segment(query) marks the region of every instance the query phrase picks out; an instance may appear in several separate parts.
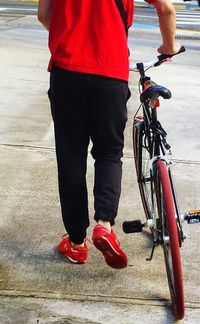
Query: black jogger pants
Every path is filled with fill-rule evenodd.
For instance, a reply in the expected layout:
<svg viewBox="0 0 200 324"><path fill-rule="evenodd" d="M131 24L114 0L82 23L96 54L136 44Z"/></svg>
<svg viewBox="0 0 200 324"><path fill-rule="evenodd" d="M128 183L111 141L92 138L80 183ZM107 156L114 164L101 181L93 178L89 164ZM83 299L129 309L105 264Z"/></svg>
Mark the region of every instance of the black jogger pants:
<svg viewBox="0 0 200 324"><path fill-rule="evenodd" d="M70 72L54 66L51 72L49 95L54 123L57 162L58 168L58 176L59 190L62 214L64 225L72 241L78 244L82 243L86 235L86 230L89 225L87 188L86 181L87 158L89 141L91 140L93 145L91 153L95 161L94 196L95 220L100 220L110 221L112 226L117 213L118 205L121 189L122 163L121 160L124 143L124 130L127 119L127 109L126 104L129 94L128 83L124 81L101 76L94 75L76 72Z"/></svg>

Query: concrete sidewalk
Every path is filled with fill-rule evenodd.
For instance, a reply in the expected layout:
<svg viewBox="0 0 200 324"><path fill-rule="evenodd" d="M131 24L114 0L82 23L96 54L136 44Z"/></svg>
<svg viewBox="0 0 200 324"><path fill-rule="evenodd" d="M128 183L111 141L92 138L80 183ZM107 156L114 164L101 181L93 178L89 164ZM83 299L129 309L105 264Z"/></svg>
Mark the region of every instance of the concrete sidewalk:
<svg viewBox="0 0 200 324"><path fill-rule="evenodd" d="M126 130L126 142L124 154L124 174L121 199L116 227L122 247L127 253L129 260L128 267L120 272L106 266L101 254L89 243L89 262L84 265L74 265L63 259L57 252L56 247L63 232L58 199L55 155L52 124L46 92L48 88L48 75L46 68L49 55L47 48L47 34L41 27L35 17L1 17L0 22L1 51L0 108L0 130L1 134L0 145L0 196L1 200L0 237L1 244L0 255L0 323L28 324L37 323L99 323L150 324L173 323L173 319L162 250L158 247L152 262L145 262L151 251L151 244L148 234L124 235L121 226L123 221L138 218L144 219L135 177L132 154L131 133L132 116L138 107L137 76L131 74L130 83L132 97L129 103L129 119ZM173 100L163 103L160 112L160 117L165 128L169 133L169 139L174 151L174 173L177 184L181 210L185 212L191 208L199 208L200 175L200 154L199 131L200 109L199 88L200 84L199 71L194 64L199 62L199 52L189 49L193 65L186 54L174 60L174 64L166 65L151 71L154 80L173 90ZM199 245L200 226L183 226L187 237L182 252L183 269L185 282L186 316L185 323L198 324L200 316L199 266L200 262ZM160 39L155 32L148 35L149 44L148 48L142 40L144 36L140 31L135 31L134 41L130 40L131 58L151 59ZM91 232L94 225L92 189L93 177L93 160L89 155L88 166L88 181L91 221L88 237L91 238ZM140 49L136 44L140 41Z"/></svg>

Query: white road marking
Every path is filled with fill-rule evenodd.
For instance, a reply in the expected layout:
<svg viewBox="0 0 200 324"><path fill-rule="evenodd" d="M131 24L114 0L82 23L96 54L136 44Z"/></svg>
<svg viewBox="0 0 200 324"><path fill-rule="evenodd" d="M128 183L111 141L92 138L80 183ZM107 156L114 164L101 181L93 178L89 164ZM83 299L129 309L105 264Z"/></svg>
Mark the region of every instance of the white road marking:
<svg viewBox="0 0 200 324"><path fill-rule="evenodd" d="M139 14L134 14L134 17L140 17L145 18L149 18L158 20L158 17L154 15L155 16L151 15L145 15L147 16Z"/></svg>
<svg viewBox="0 0 200 324"><path fill-rule="evenodd" d="M14 12L19 11L24 11L37 12L37 9L35 8L15 8L7 7L9 8L1 7L0 6L0 11L8 11L6 10L12 11L16 11Z"/></svg>
<svg viewBox="0 0 200 324"><path fill-rule="evenodd" d="M200 25L200 21L199 23L195 22L185 21L184 24L187 25L195 25L193 26L197 25ZM182 26L183 22L184 21L178 21L175 23L180 25L181 24Z"/></svg>

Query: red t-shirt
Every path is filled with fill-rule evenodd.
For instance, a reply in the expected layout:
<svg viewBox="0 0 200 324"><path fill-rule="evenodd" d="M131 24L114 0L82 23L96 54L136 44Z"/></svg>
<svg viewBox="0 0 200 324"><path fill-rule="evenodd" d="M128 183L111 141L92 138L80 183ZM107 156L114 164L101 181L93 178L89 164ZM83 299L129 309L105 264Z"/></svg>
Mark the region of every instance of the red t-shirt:
<svg viewBox="0 0 200 324"><path fill-rule="evenodd" d="M114 0L52 0L52 11L49 35L49 48L51 53L51 57L48 70L50 71L53 65L60 67L67 70L99 75L125 80L128 81L129 71L129 65L127 39L123 22L118 9ZM127 20L128 26L131 26L133 21L133 0L123 0L124 7L127 14Z"/></svg>

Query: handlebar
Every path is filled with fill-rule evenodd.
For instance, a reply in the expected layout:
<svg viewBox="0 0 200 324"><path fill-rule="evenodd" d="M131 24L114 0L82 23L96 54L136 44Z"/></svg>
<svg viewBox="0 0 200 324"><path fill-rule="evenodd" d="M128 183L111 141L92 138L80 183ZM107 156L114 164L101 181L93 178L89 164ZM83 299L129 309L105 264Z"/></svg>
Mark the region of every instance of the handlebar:
<svg viewBox="0 0 200 324"><path fill-rule="evenodd" d="M132 64L130 66L130 71L140 71L140 66L142 65L144 70L148 69L149 68L158 66L165 62L170 60L172 57L184 52L185 52L185 47L183 46L182 45L180 49L177 53L173 54L162 54L158 56L156 60L147 62Z"/></svg>
<svg viewBox="0 0 200 324"><path fill-rule="evenodd" d="M158 58L158 62L157 63L156 62L154 66L157 66L161 64L167 60L173 57L174 56L175 56L181 53L185 52L185 47L183 46L181 46L178 52L174 54L170 55L172 54L162 54L157 57Z"/></svg>

